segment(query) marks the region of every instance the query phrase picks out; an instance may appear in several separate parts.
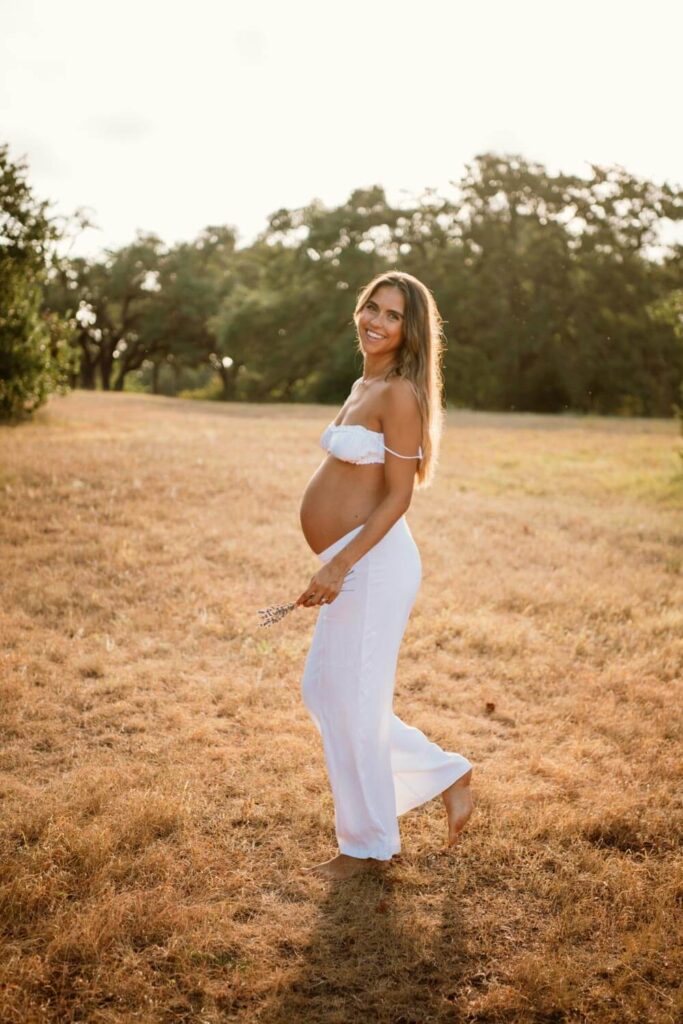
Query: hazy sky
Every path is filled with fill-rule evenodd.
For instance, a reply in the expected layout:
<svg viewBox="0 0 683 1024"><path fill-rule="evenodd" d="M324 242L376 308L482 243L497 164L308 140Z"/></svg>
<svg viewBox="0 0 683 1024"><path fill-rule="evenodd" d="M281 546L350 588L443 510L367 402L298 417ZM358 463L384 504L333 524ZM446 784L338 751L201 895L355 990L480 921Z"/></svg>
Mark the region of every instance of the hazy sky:
<svg viewBox="0 0 683 1024"><path fill-rule="evenodd" d="M87 254L132 241L137 228L155 232L168 242L192 238L207 224L234 224L244 244L265 226L267 215L280 207L301 206L317 196L329 205L343 202L354 188L382 184L392 200L427 186L446 187L478 153L493 149L541 161L551 170L588 174L588 163L617 164L656 181L683 185L683 146L680 138L682 3L659 0L573 0L572 4L537 0L425 0L403 4L381 0L249 0L241 3L213 0L0 0L0 138L9 143L11 158L26 157L35 194L53 201L56 214L88 206L101 230L87 232L72 251Z"/></svg>

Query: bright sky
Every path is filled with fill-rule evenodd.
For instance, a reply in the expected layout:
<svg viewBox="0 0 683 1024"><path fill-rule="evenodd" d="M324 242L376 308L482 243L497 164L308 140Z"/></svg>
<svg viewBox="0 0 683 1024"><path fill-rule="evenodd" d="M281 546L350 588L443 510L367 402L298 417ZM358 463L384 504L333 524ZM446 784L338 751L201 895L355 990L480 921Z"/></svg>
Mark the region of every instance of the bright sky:
<svg viewBox="0 0 683 1024"><path fill-rule="evenodd" d="M85 232L72 251L87 255L132 241L137 229L155 232L168 243L191 238L209 224L234 224L244 245L265 227L267 215L279 208L304 205L316 196L329 205L343 202L354 188L382 184L393 201L428 186L445 188L477 154L489 150L521 154L554 170L587 175L590 163L617 164L660 183L682 184L680 41L683 37L683 5L677 0L626 3L622 0L513 0L424 0L403 4L381 0L247 0L0 0L0 138L9 143L11 158L25 157L36 196L54 201L54 214L87 207L101 230Z"/></svg>

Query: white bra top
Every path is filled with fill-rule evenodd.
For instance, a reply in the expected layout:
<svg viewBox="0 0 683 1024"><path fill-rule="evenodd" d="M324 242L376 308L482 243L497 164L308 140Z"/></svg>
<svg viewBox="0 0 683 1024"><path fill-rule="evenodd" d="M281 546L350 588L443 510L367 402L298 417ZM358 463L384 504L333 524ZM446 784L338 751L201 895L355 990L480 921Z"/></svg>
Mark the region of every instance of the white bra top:
<svg viewBox="0 0 683 1024"><path fill-rule="evenodd" d="M357 464L384 463L385 459L384 453L385 449L400 458L409 459L422 459L423 455L421 445L416 456L401 455L384 445L384 434L359 425L350 425L346 424L336 425L332 422L325 429L320 439L321 446L330 454L341 460Z"/></svg>

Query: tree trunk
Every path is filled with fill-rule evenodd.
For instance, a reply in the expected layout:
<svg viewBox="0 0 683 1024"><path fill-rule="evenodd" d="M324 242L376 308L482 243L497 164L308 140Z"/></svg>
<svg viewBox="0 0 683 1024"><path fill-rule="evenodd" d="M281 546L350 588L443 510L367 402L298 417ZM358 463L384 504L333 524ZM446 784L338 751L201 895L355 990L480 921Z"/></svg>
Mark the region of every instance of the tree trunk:
<svg viewBox="0 0 683 1024"><path fill-rule="evenodd" d="M112 360L110 357L103 354L100 364L100 372L103 391L109 391L111 387L111 382Z"/></svg>
<svg viewBox="0 0 683 1024"><path fill-rule="evenodd" d="M98 359L93 357L86 338L78 338L78 344L81 351L81 356L77 375L80 379L80 386L89 390L95 390L96 386L96 370Z"/></svg>
<svg viewBox="0 0 683 1024"><path fill-rule="evenodd" d="M79 373L80 379L80 386L85 389L91 390L95 390L96 386L95 369L95 364L90 360L86 358L81 361Z"/></svg>
<svg viewBox="0 0 683 1024"><path fill-rule="evenodd" d="M242 364L234 362L228 368L221 365L217 367L219 373L222 381L223 393L221 397L223 401L227 401L234 400L236 379L237 374Z"/></svg>

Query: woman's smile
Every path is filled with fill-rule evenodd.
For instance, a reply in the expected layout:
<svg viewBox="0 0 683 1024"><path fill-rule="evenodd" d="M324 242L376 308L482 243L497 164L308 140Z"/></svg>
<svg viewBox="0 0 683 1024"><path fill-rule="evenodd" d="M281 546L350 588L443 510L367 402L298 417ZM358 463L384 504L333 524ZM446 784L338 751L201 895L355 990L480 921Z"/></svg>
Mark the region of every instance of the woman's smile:
<svg viewBox="0 0 683 1024"><path fill-rule="evenodd" d="M400 290L393 286L382 285L368 300L358 316L357 323L361 342L376 352L375 346L382 344L382 354L395 352L401 345L403 338L403 324L405 312L405 300Z"/></svg>

